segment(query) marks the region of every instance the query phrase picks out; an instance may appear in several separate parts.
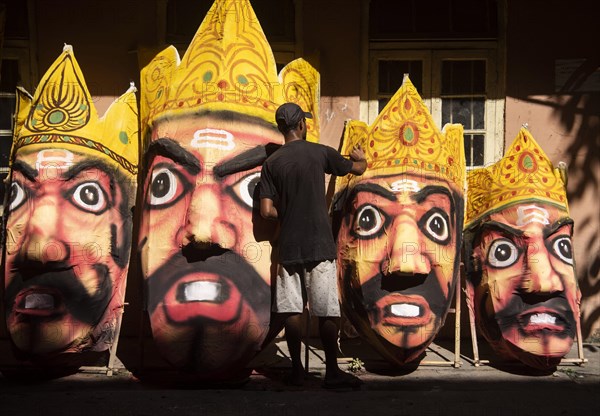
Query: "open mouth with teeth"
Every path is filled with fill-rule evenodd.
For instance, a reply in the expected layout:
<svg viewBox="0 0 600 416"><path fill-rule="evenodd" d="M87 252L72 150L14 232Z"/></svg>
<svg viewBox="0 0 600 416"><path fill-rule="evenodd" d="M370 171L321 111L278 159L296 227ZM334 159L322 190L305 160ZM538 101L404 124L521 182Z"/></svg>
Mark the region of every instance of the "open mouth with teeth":
<svg viewBox="0 0 600 416"><path fill-rule="evenodd" d="M186 275L179 279L168 291L164 300L164 306L167 316L173 321L183 323L199 317L221 322L229 322L236 318L242 305L240 292L229 280L217 274L201 272Z"/></svg>
<svg viewBox="0 0 600 416"><path fill-rule="evenodd" d="M378 300L376 305L380 315L379 319L382 324L393 326L421 326L429 323L431 317L431 313L428 302L422 296L414 295L390 294Z"/></svg>
<svg viewBox="0 0 600 416"><path fill-rule="evenodd" d="M535 308L537 309L527 311L519 316L519 322L522 329L528 333L540 331L544 330L554 332L561 332L565 331L566 323L560 314L556 311L545 308Z"/></svg>
<svg viewBox="0 0 600 416"><path fill-rule="evenodd" d="M15 306L14 311L22 317L55 317L64 314L65 310L61 293L53 289L38 287L33 287L22 291L15 297Z"/></svg>

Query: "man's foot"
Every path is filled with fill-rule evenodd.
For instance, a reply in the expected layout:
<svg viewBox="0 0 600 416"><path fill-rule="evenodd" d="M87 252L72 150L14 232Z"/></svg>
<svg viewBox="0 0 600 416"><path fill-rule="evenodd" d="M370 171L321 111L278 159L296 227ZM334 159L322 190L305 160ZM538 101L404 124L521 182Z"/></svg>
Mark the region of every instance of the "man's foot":
<svg viewBox="0 0 600 416"><path fill-rule="evenodd" d="M354 388L358 388L363 383L361 379L351 374L339 370L332 376L326 375L323 383L323 387L327 389Z"/></svg>
<svg viewBox="0 0 600 416"><path fill-rule="evenodd" d="M289 373L285 375L283 380L286 385L300 387L304 385L305 374L304 369L298 370L296 370L292 369Z"/></svg>

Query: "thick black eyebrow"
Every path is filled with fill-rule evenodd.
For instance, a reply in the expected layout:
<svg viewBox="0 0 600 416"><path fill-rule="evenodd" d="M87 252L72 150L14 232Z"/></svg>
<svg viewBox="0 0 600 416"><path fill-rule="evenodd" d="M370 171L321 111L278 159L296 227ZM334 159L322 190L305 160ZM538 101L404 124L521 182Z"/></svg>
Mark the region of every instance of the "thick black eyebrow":
<svg viewBox="0 0 600 416"><path fill-rule="evenodd" d="M367 192L375 194L384 197L384 198L393 202L396 201L396 195L392 192L385 188L377 184L373 183L362 183L357 185L353 188L348 200L353 200L357 193L362 192Z"/></svg>
<svg viewBox="0 0 600 416"><path fill-rule="evenodd" d="M559 229L566 225L573 225L574 223L573 219L568 217L563 217L565 218L561 218L545 227L544 226L543 234L544 238L546 238L551 235L553 234Z"/></svg>
<svg viewBox="0 0 600 416"><path fill-rule="evenodd" d="M432 194L441 194L446 195L452 204L453 198L451 192L446 187L433 185L429 185L420 190L421 191L416 192L410 196L416 203L421 203Z"/></svg>
<svg viewBox="0 0 600 416"><path fill-rule="evenodd" d="M35 181L38 175L38 174L37 170L33 168L26 163L22 161L18 160L15 160L12 165L12 169L19 172L29 180L33 183Z"/></svg>
<svg viewBox="0 0 600 416"><path fill-rule="evenodd" d="M455 212L454 199L452 194L449 189L443 186L435 185L430 185L425 187L419 191L409 196L416 202L420 204L431 195L436 194L441 194L447 196L450 202L450 212L453 213Z"/></svg>
<svg viewBox="0 0 600 416"><path fill-rule="evenodd" d="M481 226L481 231L488 229L494 230L513 235L517 237L521 237L524 235L524 231L514 228L506 224L491 220L484 222Z"/></svg>
<svg viewBox="0 0 600 416"><path fill-rule="evenodd" d="M88 169L98 169L111 176L111 169L107 165L100 161L96 159L92 159L90 160L85 160L70 167L68 169L62 176L65 180L71 180L82 172Z"/></svg>
<svg viewBox="0 0 600 416"><path fill-rule="evenodd" d="M168 138L160 138L152 142L151 142L145 155L146 166L153 156L160 155L169 158L186 169L191 175L197 175L201 170L201 163L194 155L182 147L179 143L172 139Z"/></svg>
<svg viewBox="0 0 600 416"><path fill-rule="evenodd" d="M264 162L273 151L268 145L260 145L247 150L226 161L218 163L213 169L213 172L216 178L221 179L229 175L240 172L249 170L262 165Z"/></svg>

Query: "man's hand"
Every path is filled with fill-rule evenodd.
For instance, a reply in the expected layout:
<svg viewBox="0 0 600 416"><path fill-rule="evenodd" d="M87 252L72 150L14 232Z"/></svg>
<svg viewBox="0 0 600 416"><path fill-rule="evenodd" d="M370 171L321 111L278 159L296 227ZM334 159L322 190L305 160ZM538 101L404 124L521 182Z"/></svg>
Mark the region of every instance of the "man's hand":
<svg viewBox="0 0 600 416"><path fill-rule="evenodd" d="M353 161L362 161L366 160L366 157L364 152L360 144L356 144L358 145L355 145L351 152L350 156Z"/></svg>
<svg viewBox="0 0 600 416"><path fill-rule="evenodd" d="M350 157L354 163L350 172L355 175L362 175L366 169L367 166L365 154L361 146L359 144L355 145L350 154Z"/></svg>

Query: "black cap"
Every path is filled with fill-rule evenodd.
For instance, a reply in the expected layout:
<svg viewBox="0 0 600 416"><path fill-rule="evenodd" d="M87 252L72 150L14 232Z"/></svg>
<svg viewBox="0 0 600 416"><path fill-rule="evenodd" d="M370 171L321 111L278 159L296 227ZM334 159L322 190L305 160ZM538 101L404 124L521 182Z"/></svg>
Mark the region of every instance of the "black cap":
<svg viewBox="0 0 600 416"><path fill-rule="evenodd" d="M276 111L276 120L279 130L283 132L286 132L295 127L299 122L305 118L313 118L312 114L309 112L304 112L301 107L294 103L289 102L280 106Z"/></svg>

